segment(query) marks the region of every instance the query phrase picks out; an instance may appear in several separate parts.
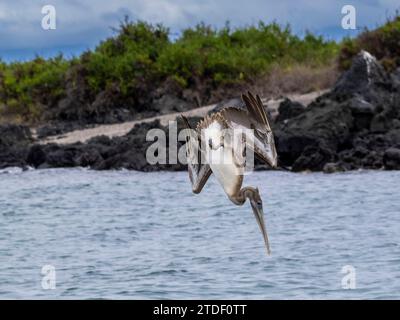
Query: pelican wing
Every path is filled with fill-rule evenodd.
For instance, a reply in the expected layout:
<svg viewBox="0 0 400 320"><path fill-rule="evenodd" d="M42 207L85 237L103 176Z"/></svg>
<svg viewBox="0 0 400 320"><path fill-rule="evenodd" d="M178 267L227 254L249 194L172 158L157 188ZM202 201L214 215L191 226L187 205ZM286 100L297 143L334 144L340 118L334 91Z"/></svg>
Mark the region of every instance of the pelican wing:
<svg viewBox="0 0 400 320"><path fill-rule="evenodd" d="M248 95L242 94L242 98L253 121L255 121L264 128L265 131L272 131L264 108L261 100L259 96L260 95L253 96L251 92L248 92Z"/></svg>
<svg viewBox="0 0 400 320"><path fill-rule="evenodd" d="M192 186L192 191L195 193L200 193L207 181L212 172L210 166L206 163L201 163L202 158L201 153L201 146L200 135L198 135L194 129L192 129L187 118L181 115L184 123L189 132L186 141L186 154L188 165L188 170L189 176Z"/></svg>
<svg viewBox="0 0 400 320"><path fill-rule="evenodd" d="M230 128L235 130L241 134L244 133L246 141L246 147L254 151L257 156L267 163L274 167L277 165L277 156L272 129L269 123L268 118L263 106L260 98L257 94L255 98L249 91L248 95L242 95L242 98L247 108L247 110L235 108L224 108L221 112L227 123ZM242 150L239 149L237 156L240 159Z"/></svg>

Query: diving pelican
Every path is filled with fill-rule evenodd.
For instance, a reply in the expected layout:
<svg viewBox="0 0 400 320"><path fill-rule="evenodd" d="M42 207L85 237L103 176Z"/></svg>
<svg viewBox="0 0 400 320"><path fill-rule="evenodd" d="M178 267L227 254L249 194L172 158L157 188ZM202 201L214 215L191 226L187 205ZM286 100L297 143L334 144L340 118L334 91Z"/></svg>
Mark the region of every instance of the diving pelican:
<svg viewBox="0 0 400 320"><path fill-rule="evenodd" d="M246 110L234 107L227 107L206 117L198 123L196 128L192 129L187 118L182 115L183 122L189 131L186 141L186 154L188 165L188 170L193 192L200 193L212 172L230 200L237 205L242 205L249 199L252 209L263 236L268 255L270 251L268 236L265 225L262 201L258 188L250 187L242 187L244 175L243 157L249 149L257 156L272 167L277 167L277 154L272 131L265 111L259 96L254 97L249 91L247 95L243 94L242 99L246 106ZM210 161L209 159L221 158L225 161ZM232 133L224 134L224 129ZM242 139L243 144L236 143Z"/></svg>

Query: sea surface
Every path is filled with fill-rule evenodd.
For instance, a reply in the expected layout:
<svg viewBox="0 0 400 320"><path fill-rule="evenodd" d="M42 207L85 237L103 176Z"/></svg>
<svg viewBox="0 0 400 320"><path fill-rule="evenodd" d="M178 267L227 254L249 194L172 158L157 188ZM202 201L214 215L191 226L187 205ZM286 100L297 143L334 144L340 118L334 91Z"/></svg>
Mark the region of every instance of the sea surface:
<svg viewBox="0 0 400 320"><path fill-rule="evenodd" d="M262 238L249 204L235 206L227 198L213 176L199 195L192 194L186 172L143 173L128 171L111 171L99 172L82 169L59 169L22 171L18 169L0 170L0 298L65 299L179 299L333 299L369 299L400 298L400 172L378 171L361 171L328 175L320 173L298 174L286 172L256 172L246 177L244 185L258 186L262 195L267 226L273 255L267 257Z"/></svg>

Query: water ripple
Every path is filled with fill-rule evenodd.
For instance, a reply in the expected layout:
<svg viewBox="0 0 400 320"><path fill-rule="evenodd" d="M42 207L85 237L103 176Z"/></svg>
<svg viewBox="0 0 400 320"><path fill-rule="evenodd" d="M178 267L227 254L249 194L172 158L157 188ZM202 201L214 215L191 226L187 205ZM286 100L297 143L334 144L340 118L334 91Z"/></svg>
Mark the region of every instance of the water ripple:
<svg viewBox="0 0 400 320"><path fill-rule="evenodd" d="M398 186L400 172L364 171L326 175L320 173L296 174L285 172L258 172L245 178L245 185L258 186L263 197L273 256L267 258L260 233L248 203L238 208L231 204L213 176L200 195L191 194L187 173L143 173L127 171L113 171L99 172L82 169L23 170L12 168L0 171L0 298L75 298L98 299L140 298L151 299L197 298L252 299L318 298L371 299L400 298L400 233L400 190ZM41 288L42 277L41 270L44 265L53 265L56 271L56 290L45 290ZM348 265L355 266L357 290L342 289L342 267Z"/></svg>

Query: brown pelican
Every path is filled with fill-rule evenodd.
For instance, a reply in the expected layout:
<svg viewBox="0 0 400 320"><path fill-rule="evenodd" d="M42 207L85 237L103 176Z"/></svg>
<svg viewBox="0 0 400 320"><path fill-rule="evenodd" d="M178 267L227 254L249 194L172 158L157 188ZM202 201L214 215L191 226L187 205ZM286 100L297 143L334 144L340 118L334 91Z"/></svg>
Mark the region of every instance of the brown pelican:
<svg viewBox="0 0 400 320"><path fill-rule="evenodd" d="M237 205L243 205L247 198L250 202L254 214L262 233L268 254L270 254L269 242L264 220L262 201L258 188L250 187L242 187L244 175L243 157L248 149L272 167L277 167L277 155L272 131L265 111L259 96L254 97L249 91L247 95L242 95L242 99L246 106L247 110L233 107L224 108L220 111L207 116L197 124L196 129L192 129L187 119L182 115L186 127L190 129L186 141L186 154L188 165L188 170L193 192L200 193L212 172L215 176L230 200ZM238 134L245 142L240 145L234 142ZM209 161L215 158L220 159L222 154L224 161ZM225 129L231 130L232 134L222 134Z"/></svg>

